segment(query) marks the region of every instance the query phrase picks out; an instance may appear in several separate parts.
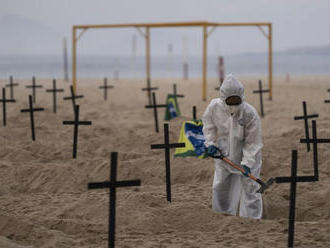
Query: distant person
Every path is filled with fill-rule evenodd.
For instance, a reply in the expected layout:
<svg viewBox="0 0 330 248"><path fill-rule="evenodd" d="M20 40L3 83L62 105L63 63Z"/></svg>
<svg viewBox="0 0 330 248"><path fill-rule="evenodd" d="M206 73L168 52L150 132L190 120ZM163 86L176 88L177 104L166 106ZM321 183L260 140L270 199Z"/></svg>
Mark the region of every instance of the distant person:
<svg viewBox="0 0 330 248"><path fill-rule="evenodd" d="M212 207L214 211L232 215L236 215L238 211L240 216L258 219L262 218L262 198L260 193L256 193L259 185L249 178L248 175L250 173L259 178L262 161L261 157L262 141L261 126L260 119L256 111L251 105L244 101L244 86L232 74L228 74L225 78L220 89L220 98L213 99L208 106L203 116L203 132L208 153L211 157L217 153L217 147L221 150L222 154L237 164L241 165L244 170L244 174L228 165L220 159L215 159L215 170L213 184L213 192Z"/></svg>
<svg viewBox="0 0 330 248"><path fill-rule="evenodd" d="M286 82L290 82L290 74L288 73L286 73Z"/></svg>

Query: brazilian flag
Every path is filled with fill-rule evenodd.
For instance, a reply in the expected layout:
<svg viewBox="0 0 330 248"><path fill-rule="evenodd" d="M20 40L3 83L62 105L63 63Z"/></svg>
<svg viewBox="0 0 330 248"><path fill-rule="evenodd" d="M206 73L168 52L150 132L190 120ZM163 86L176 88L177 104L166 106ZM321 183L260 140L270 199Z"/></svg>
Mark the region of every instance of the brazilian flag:
<svg viewBox="0 0 330 248"><path fill-rule="evenodd" d="M179 107L177 100L177 99L174 95L170 94L168 94L166 103L167 107L166 108L164 120L168 121L178 116L180 116L180 112Z"/></svg>
<svg viewBox="0 0 330 248"><path fill-rule="evenodd" d="M180 133L179 139L178 143L185 143L185 147L180 148L176 148L176 151L174 155L176 157L181 157L194 156L199 158L203 158L207 157L206 149L204 145L205 140L202 129L203 129L203 124L201 120L194 120L192 121L187 121L183 122Z"/></svg>

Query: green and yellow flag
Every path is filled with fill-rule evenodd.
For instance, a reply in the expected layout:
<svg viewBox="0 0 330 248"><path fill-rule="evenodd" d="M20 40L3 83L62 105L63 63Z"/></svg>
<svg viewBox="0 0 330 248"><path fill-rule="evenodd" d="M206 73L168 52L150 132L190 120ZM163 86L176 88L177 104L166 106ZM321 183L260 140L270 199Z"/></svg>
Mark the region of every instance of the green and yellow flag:
<svg viewBox="0 0 330 248"><path fill-rule="evenodd" d="M179 107L177 100L177 99L174 95L170 94L168 94L166 103L167 105L165 113L165 115L164 119L167 121L168 121L178 116L180 116L180 112Z"/></svg>
<svg viewBox="0 0 330 248"><path fill-rule="evenodd" d="M180 133L179 139L178 143L185 143L185 147L180 148L176 148L176 151L174 155L176 157L182 157L193 156L197 157L201 159L207 157L206 149L204 145L205 140L202 129L203 129L203 124L201 120L196 120L198 121L187 121L183 122Z"/></svg>

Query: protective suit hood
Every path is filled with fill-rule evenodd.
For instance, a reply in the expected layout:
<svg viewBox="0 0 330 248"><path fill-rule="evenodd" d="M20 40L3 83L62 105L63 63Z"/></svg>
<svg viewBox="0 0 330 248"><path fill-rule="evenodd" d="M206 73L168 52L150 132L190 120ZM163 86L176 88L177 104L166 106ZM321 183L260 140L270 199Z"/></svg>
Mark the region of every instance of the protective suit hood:
<svg viewBox="0 0 330 248"><path fill-rule="evenodd" d="M244 99L244 87L241 82L230 73L231 74L226 75L221 87L220 88L220 98L225 104L225 101L228 97L233 96L240 96L242 100L243 103Z"/></svg>

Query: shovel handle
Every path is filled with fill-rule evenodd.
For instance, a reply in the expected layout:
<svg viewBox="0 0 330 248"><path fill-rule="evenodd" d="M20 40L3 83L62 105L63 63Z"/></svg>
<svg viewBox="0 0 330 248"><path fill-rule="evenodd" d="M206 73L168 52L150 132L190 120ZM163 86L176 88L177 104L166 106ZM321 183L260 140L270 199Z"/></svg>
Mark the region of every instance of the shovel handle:
<svg viewBox="0 0 330 248"><path fill-rule="evenodd" d="M224 156L222 154L220 149L218 147L217 149L220 154L221 155L215 156L211 156L214 158L218 158L222 160L231 166L239 171L244 174L245 172L245 170L241 167L235 163ZM249 172L248 177L260 184L260 180L258 179L250 173Z"/></svg>
<svg viewBox="0 0 330 248"><path fill-rule="evenodd" d="M248 177L251 179L256 182L261 186L257 192L258 193L264 193L265 190L274 182L274 178L269 179L267 182L268 183L263 182L261 179L257 178L250 173L249 172ZM245 170L241 167L235 163L224 156L222 154L219 148L216 149L219 151L219 155L213 156L211 156L211 157L222 160L229 165L244 174L245 172Z"/></svg>
<svg viewBox="0 0 330 248"><path fill-rule="evenodd" d="M244 169L233 162L225 157L224 156L222 160L231 166L238 170L242 173L243 173L244 175L245 171ZM253 180L257 182L257 178L255 177L250 173L249 172L248 177L249 177Z"/></svg>

